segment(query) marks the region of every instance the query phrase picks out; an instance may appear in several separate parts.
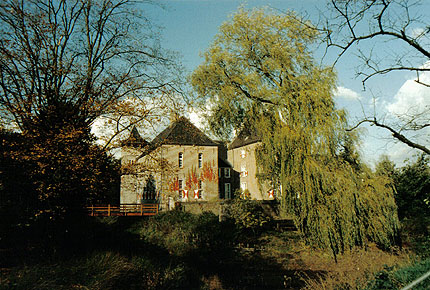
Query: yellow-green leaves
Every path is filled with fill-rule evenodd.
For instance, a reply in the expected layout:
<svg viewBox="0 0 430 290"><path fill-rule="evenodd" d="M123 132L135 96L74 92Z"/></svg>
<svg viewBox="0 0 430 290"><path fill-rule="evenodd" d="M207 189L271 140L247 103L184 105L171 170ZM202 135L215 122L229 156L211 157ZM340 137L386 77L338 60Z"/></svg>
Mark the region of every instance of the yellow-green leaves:
<svg viewBox="0 0 430 290"><path fill-rule="evenodd" d="M262 142L257 151L259 175L272 185L280 197L283 210L293 212L296 224L306 241L313 246L330 249L334 255L357 245L362 245L367 241L373 241L386 247L394 243L397 234L398 224L392 191L382 180L364 172L356 155L352 154L354 143L344 129L346 125L345 112L336 108L332 93L335 87L336 76L330 67L320 67L313 57L311 48L318 37L318 32L313 25L291 12L280 14L267 9L252 10L241 9L222 25L212 45L205 54L205 60L194 72L191 79L193 87L203 100L212 99L215 106L208 121L216 133L226 136L233 129L240 131L245 129L262 137Z"/></svg>

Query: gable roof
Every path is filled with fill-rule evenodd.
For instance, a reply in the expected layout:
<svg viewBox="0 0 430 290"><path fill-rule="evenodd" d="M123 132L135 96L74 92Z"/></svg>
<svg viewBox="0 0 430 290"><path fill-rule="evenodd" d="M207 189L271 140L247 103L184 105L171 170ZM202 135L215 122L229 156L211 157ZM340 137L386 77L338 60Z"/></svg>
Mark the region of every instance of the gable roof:
<svg viewBox="0 0 430 290"><path fill-rule="evenodd" d="M218 167L221 168L232 168L232 166L228 161L221 158L218 158Z"/></svg>
<svg viewBox="0 0 430 290"><path fill-rule="evenodd" d="M151 145L157 147L161 145L189 145L212 146L217 146L218 144L213 141L194 125L185 117L180 117L157 136L155 137L151 143Z"/></svg>
<svg viewBox="0 0 430 290"><path fill-rule="evenodd" d="M261 141L261 137L257 136L256 132L250 132L250 130L242 130L229 146L228 148L229 150L237 148L251 144L256 143Z"/></svg>

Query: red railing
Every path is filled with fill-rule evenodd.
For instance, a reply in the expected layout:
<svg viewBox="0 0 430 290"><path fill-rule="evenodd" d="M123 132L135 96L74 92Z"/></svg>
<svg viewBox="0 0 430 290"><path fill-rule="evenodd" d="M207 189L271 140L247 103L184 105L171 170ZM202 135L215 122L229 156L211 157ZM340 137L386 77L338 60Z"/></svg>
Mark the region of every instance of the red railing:
<svg viewBox="0 0 430 290"><path fill-rule="evenodd" d="M122 204L118 206L106 205L108 206L90 206L86 207L88 215L93 216L153 216L158 214L158 204Z"/></svg>

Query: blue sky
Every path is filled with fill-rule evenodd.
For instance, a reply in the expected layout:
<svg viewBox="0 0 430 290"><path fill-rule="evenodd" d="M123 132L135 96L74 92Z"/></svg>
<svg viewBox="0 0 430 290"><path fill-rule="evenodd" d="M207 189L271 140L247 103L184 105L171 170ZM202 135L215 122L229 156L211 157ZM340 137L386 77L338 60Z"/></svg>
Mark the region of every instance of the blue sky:
<svg viewBox="0 0 430 290"><path fill-rule="evenodd" d="M178 52L182 56L181 60L188 72L192 72L203 60L200 56L210 45L221 24L242 5L248 8L268 6L281 11L294 10L300 14L305 15L314 22L318 21L321 12L326 11L325 0L270 0L266 1L258 0L247 1L235 0L159 0L166 8L149 7L146 11L152 20L163 27L162 34L162 47ZM338 73L338 92L336 99L338 106L345 108L348 112L352 123L363 116L363 112L373 112L373 97L377 95L376 111L382 117L399 110L406 104L417 102L416 106L430 105L430 89L418 88L410 80L415 76L410 73L395 73L372 79L368 82L364 92L361 80L356 78L355 74L358 63L353 54L349 53L342 58L335 67ZM415 151L402 144L395 142L386 131L369 127L363 127L361 150L365 160L370 164L377 160L380 154L388 154L396 163L401 164L404 159L413 155ZM421 94L424 99L420 101L408 95L411 92ZM336 52L332 50L324 62L329 64ZM315 54L316 58L322 57L322 49ZM428 136L422 142L428 145ZM430 2L425 5L430 12Z"/></svg>

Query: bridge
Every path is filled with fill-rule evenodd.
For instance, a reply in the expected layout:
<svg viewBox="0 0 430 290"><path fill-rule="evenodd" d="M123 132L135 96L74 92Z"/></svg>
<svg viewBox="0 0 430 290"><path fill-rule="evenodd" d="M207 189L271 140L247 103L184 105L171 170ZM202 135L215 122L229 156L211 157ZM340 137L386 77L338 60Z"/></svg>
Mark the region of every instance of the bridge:
<svg viewBox="0 0 430 290"><path fill-rule="evenodd" d="M146 204L121 204L118 206L109 205L105 205L87 206L86 209L88 215L93 216L154 216L158 214L159 209L159 205L156 203Z"/></svg>

